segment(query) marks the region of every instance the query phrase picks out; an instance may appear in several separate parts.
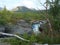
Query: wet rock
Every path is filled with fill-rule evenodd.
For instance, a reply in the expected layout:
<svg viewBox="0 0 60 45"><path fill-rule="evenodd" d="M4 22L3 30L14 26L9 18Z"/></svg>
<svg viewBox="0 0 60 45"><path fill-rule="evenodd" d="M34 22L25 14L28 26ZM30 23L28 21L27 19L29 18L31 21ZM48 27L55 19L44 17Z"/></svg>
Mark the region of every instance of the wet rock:
<svg viewBox="0 0 60 45"><path fill-rule="evenodd" d="M4 32L5 28L5 27L0 25L0 32Z"/></svg>

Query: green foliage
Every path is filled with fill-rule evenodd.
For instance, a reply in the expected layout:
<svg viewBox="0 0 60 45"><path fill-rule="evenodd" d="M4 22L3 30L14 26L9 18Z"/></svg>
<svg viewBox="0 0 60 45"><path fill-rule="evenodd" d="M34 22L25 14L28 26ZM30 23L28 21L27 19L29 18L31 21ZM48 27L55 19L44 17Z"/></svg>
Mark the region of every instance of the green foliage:
<svg viewBox="0 0 60 45"><path fill-rule="evenodd" d="M12 18L11 19L12 15L12 12L8 11L5 7L1 12L0 10L0 24L4 24L4 25L10 22Z"/></svg>
<svg viewBox="0 0 60 45"><path fill-rule="evenodd" d="M44 15L40 15L40 13L35 12L37 13L33 12L15 12L9 11L5 8L1 11L0 12L0 22L5 23L3 24L11 23L15 24L17 20L23 19L28 21L29 20L40 20L45 18ZM2 20L2 21L1 22L1 20Z"/></svg>
<svg viewBox="0 0 60 45"><path fill-rule="evenodd" d="M55 17L59 15L60 9L60 3L59 5L60 1L60 0L55 0L54 2L50 3L50 13ZM52 6L52 4L53 4L53 5Z"/></svg>
<svg viewBox="0 0 60 45"><path fill-rule="evenodd" d="M2 24L2 25L8 24L9 23L15 24L17 20L23 19L29 21L29 20L41 20L42 19L42 20L45 19L45 14L44 15L40 13L37 12L12 12L12 11L9 11L6 9L6 7L4 8L4 10L0 11L0 26ZM25 41L20 40L16 38L12 38L8 40L3 40L4 42L7 42L10 43L11 45L31 45L31 44L36 42L36 43L50 43L51 44L51 43L60 43L60 37L59 34L57 34L52 37L49 36L48 34L45 33L45 34L41 34L39 36L32 35L30 36L28 34L25 34L22 36L23 38L30 40L30 42L25 42ZM57 2L54 2L54 7L52 5L50 5L51 6L49 11L49 19L50 19L51 23L54 30L60 30L60 13L59 12L60 11L60 7L59 6L58 3L60 0L58 1L58 0L56 0ZM54 31L53 33L55 33ZM44 12L45 13L45 12Z"/></svg>
<svg viewBox="0 0 60 45"><path fill-rule="evenodd" d="M50 3L49 15L51 15L49 16L50 17L50 19L53 29L59 31L60 30L59 26L60 27L60 18L59 17L60 17L60 0L55 0L55 1L53 1ZM50 16L51 16L51 17Z"/></svg>
<svg viewBox="0 0 60 45"><path fill-rule="evenodd" d="M57 36L57 35L53 37L48 36L50 35L41 34L37 36L36 37L33 33L30 37L28 34L24 34L23 36L19 35L22 37L28 40L30 40L30 42L26 42L19 39L13 37L13 38L2 40L2 42L7 42L11 44L12 45L30 45L34 43L44 44L48 43L49 44L59 44L60 42L60 36Z"/></svg>

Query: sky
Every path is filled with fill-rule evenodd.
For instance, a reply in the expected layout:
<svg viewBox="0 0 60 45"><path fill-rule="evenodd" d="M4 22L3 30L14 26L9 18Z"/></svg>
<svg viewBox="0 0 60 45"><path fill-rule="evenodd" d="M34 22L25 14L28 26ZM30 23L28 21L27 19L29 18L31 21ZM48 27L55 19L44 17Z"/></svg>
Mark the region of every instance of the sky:
<svg viewBox="0 0 60 45"><path fill-rule="evenodd" d="M38 2L42 2L40 3L44 4L45 0L39 0L41 1L37 0L0 0L0 7L2 7L6 6L6 8L10 10L18 6L24 6L29 8L33 8L38 10L39 9L46 9Z"/></svg>

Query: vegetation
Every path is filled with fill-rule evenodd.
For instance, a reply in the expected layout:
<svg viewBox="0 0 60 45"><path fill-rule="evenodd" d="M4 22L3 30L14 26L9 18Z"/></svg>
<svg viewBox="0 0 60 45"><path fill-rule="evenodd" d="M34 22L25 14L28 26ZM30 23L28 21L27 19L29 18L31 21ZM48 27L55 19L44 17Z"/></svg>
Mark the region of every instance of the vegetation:
<svg viewBox="0 0 60 45"><path fill-rule="evenodd" d="M52 19L50 16L50 18L52 22L52 28L53 26L54 30L58 30L59 31L60 30L59 26L60 28L60 23L59 18L60 20L59 16L60 18L60 13L59 15L60 11L60 3L59 5L60 1L60 0L54 0L56 1L52 1L50 4L50 8L49 13L52 17ZM53 5L52 6L52 4L53 4ZM57 26L57 27L56 28L56 26Z"/></svg>
<svg viewBox="0 0 60 45"><path fill-rule="evenodd" d="M60 43L60 0L56 0L51 2L51 1L48 1L48 6L50 6L50 9L49 10L47 10L48 18L49 18L51 24L52 24L52 29L54 30L51 32L49 31L48 26L46 27L46 30L44 31L44 33L41 34L39 36L35 36L34 34L30 36L28 36L27 34L24 34L22 37L27 39L30 40L30 42L24 42L15 38L13 39L13 38L9 40L4 40L4 42L8 42L11 43L11 45L19 45L19 44L24 45L25 44L25 45L31 45L31 44L36 42L36 43L49 43L49 44L57 43L57 44ZM17 20L23 19L27 21L31 21L31 20L46 20L47 17L46 17L46 11L41 11L44 12L44 14L41 13L39 10L38 12L32 12L30 11L30 12L12 12L12 11L9 11L6 9L6 7L4 7L4 9L2 11L0 11L0 25L5 25L5 24L12 23L12 24L16 24ZM52 35L52 38L51 35ZM46 31L46 30L48 30ZM50 33L49 33L50 32Z"/></svg>
<svg viewBox="0 0 60 45"><path fill-rule="evenodd" d="M31 20L40 20L45 18L42 14L35 12L15 12L9 11L5 8L1 11L0 12L0 16L1 14L0 19L0 24L3 23L1 24L13 23L13 24L16 23L17 20L23 19L28 21Z"/></svg>
<svg viewBox="0 0 60 45"><path fill-rule="evenodd" d="M53 37L55 38L52 38L48 35L41 33L43 34L39 34L41 35L35 36L33 33L30 37L28 34L24 34L23 36L20 36L26 39L30 40L30 42L26 42L18 39L17 38L13 38L6 40L7 39L1 41L6 42L7 42L11 44L12 45L31 45L35 43L42 44L48 44L46 43L51 44L55 44L53 43L58 44L60 43L60 37L56 36Z"/></svg>

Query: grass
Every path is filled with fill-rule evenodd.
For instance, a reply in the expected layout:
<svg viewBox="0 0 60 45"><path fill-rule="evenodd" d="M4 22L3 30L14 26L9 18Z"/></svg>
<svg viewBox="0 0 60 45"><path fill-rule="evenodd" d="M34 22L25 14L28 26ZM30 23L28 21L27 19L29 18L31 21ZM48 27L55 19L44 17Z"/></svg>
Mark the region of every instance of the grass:
<svg viewBox="0 0 60 45"><path fill-rule="evenodd" d="M23 36L20 36L26 39L30 40L30 42L26 42L18 39L16 38L12 38L7 40L3 40L3 42L7 42L11 44L12 45L30 45L34 43L45 44L59 44L60 42L60 36L57 36L57 33L56 36L51 37L48 35L41 33L43 34L41 34L37 36L36 37L33 33L30 37L28 34L24 34Z"/></svg>

